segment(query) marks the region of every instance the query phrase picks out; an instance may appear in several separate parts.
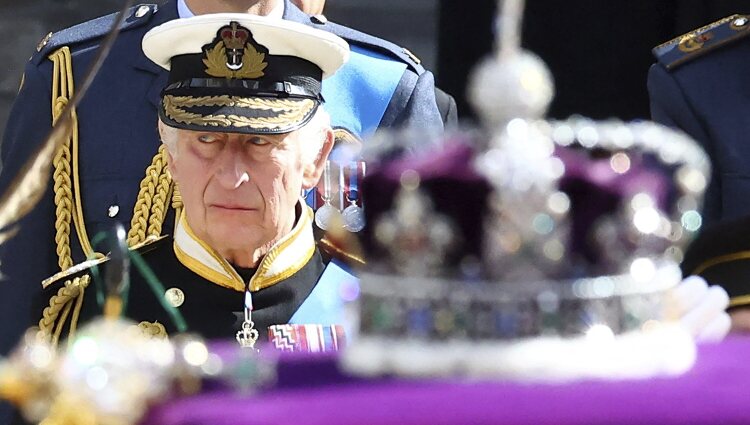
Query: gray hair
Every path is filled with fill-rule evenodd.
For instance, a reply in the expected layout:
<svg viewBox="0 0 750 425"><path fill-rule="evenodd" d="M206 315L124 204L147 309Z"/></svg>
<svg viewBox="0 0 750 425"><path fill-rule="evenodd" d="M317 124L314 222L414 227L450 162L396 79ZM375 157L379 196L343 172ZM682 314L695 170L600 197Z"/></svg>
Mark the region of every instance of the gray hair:
<svg viewBox="0 0 750 425"><path fill-rule="evenodd" d="M330 116L321 104L309 122L297 131L297 139L301 146L304 162L309 163L314 162L320 154L327 136L327 131L331 129Z"/></svg>
<svg viewBox="0 0 750 425"><path fill-rule="evenodd" d="M169 152L173 157L177 157L177 147L178 133L179 129L170 126L165 124L160 118L158 124L159 134L162 142L166 147Z"/></svg>

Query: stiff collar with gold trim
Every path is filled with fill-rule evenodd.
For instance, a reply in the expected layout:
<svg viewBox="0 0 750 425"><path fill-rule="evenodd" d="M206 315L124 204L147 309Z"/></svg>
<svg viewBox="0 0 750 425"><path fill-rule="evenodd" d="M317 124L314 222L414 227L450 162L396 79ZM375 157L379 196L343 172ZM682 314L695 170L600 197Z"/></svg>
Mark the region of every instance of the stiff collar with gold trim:
<svg viewBox="0 0 750 425"><path fill-rule="evenodd" d="M247 284L227 260L222 257L211 247L199 238L195 234L189 226L183 212L175 229L174 248L176 256L181 263L196 274L218 285L241 292L246 290L248 284L251 291L257 291L271 286L291 276L304 267L314 254L315 246L312 224L313 213L311 209L300 202L298 209L298 221L290 233L275 243L261 261L255 273Z"/></svg>

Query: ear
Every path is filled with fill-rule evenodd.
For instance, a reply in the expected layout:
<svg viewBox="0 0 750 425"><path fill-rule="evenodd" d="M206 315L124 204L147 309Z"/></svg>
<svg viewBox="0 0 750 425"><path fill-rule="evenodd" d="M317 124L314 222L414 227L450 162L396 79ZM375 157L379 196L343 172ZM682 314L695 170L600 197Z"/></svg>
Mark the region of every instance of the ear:
<svg viewBox="0 0 750 425"><path fill-rule="evenodd" d="M326 162L334 144L334 134L331 128L327 128L325 139L318 155L313 162L306 164L304 170L302 184L303 189L310 189L316 186L321 177Z"/></svg>
<svg viewBox="0 0 750 425"><path fill-rule="evenodd" d="M167 168L171 176L174 178L175 174L175 160L169 148L165 145L165 149L167 156Z"/></svg>
<svg viewBox="0 0 750 425"><path fill-rule="evenodd" d="M167 156L167 167L170 174L174 177L175 173L175 160L173 155L168 144L164 143L165 137L169 137L166 134L166 127L164 123L160 120L158 120L158 130L160 139L164 145Z"/></svg>

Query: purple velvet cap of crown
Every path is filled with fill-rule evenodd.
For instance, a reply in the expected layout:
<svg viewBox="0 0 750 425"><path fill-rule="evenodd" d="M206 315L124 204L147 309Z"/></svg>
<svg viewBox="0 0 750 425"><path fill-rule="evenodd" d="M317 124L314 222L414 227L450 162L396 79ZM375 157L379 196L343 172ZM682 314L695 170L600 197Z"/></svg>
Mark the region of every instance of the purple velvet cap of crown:
<svg viewBox="0 0 750 425"><path fill-rule="evenodd" d="M448 258L446 268L456 267L466 255L481 257L489 198L494 189L487 179L475 170L474 163L477 152L467 140L453 139L439 150L427 151L373 165L363 184L367 225L363 236L369 260L377 261L387 258L387 253L374 240L373 230L378 219L393 208L393 201L399 189L401 175L410 169L420 175L420 189L430 197L434 210L450 219L460 239ZM611 154L570 147L557 147L555 154L565 164L565 175L560 179L558 188L569 196L571 203L569 214L570 230L566 258L569 267L563 267L561 276L549 276L554 278L617 273L622 272L616 264L607 264L601 253L601 248L594 239L594 230L604 217L613 217L615 221L624 219L618 212L627 207L628 200L638 193L647 193L658 207L667 213L675 195L670 169L661 166L654 157L629 154L630 165L627 172L620 174L613 169L610 162Z"/></svg>
<svg viewBox="0 0 750 425"><path fill-rule="evenodd" d="M368 254L368 259L378 259L387 257L387 253L374 241L373 228L378 219L394 207L394 200L399 189L401 176L410 169L420 175L420 188L431 200L435 211L450 218L459 239L452 252L456 255L448 255L449 267L467 255L481 256L482 235L481 225L488 197L493 189L484 177L475 171L473 164L475 155L474 150L466 141L455 139L447 142L442 148L403 157L372 166L363 183L363 196L366 201L366 217L368 225L363 235Z"/></svg>
<svg viewBox="0 0 750 425"><path fill-rule="evenodd" d="M611 270L612 265L602 264L600 247L592 239L594 226L604 217L616 214L627 200L640 193L648 194L662 211L669 212L669 205L675 194L670 170L657 164L655 158L630 155L630 166L627 172L621 174L614 171L610 162L610 154L598 158L589 151L574 148L558 147L554 153L565 164L565 173L559 183L559 189L568 195L571 201L570 217L571 231L568 250L575 255L582 256L588 264L588 271L614 273L620 270ZM616 216L616 221L624 218Z"/></svg>

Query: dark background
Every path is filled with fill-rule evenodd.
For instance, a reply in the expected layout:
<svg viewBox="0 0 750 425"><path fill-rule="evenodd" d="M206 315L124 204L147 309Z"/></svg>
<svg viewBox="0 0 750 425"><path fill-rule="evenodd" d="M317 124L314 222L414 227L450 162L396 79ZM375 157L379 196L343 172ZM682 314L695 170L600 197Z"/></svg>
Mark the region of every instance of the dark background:
<svg viewBox="0 0 750 425"><path fill-rule="evenodd" d="M544 59L553 73L556 86L556 96L549 113L553 118L564 118L576 113L599 119L617 117L624 119L645 118L649 116L646 80L649 66L654 60L649 49L663 42L711 22L735 13L750 13L750 1L735 0L527 0L523 32L523 45ZM440 0L438 86L455 95L463 115L472 115L463 96L467 74L475 62L491 50L496 0Z"/></svg>
<svg viewBox="0 0 750 425"><path fill-rule="evenodd" d="M551 117L562 118L578 113L596 118L618 117L624 119L648 117L648 103L645 85L648 67L654 61L649 50L661 42L730 14L750 12L750 1L730 0L528 0L523 33L525 47L537 53L547 62L555 78L557 94L550 111ZM494 0L327 0L326 13L330 19L388 39L408 48L421 58L425 66L435 72L439 86L454 96L458 102L461 116L470 118L472 114L463 97L467 76L477 60L489 52L493 40ZM10 106L16 94L24 64L44 34L116 10L121 2L113 0L30 0L26 2L0 0L0 66L0 133L4 128Z"/></svg>

